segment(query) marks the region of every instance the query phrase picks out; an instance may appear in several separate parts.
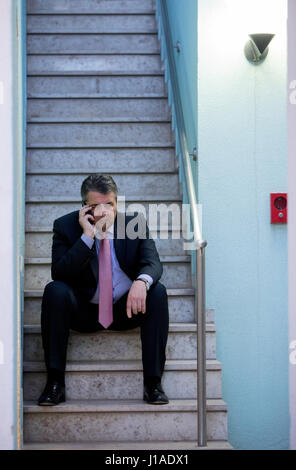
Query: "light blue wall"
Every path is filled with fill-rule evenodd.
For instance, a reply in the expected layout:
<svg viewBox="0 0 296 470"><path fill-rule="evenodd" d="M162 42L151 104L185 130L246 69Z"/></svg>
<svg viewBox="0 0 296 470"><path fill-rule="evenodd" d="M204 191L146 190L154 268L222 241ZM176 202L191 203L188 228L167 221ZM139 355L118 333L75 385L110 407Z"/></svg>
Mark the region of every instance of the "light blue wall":
<svg viewBox="0 0 296 470"><path fill-rule="evenodd" d="M287 192L286 121L286 0L269 1L267 9L265 0L257 1L253 9L249 1L225 0L198 0L198 105L199 199L203 206L203 237L207 239L207 307L216 309L217 357L223 364L223 396L229 407L229 440L236 449L285 449L289 447L288 359L287 257L287 226L270 225L269 195L273 192ZM273 32L277 33L269 48L269 54L263 65L255 66L248 63L242 52L249 32ZM255 17L263 22L260 30L252 30L250 13L255 12ZM268 31L263 20L272 15L274 19L273 31Z"/></svg>
<svg viewBox="0 0 296 470"><path fill-rule="evenodd" d="M288 341L287 270L287 226L270 225L270 192L287 192L286 105L286 0L166 0L174 45L179 39L182 53L175 55L190 150L194 146L198 135L198 172L194 172L203 215L203 236L208 242L206 267L207 273L207 307L215 309L217 332L217 357L223 365L223 396L228 406L229 441L237 449L284 449L289 448ZM251 32L275 32L276 36L271 43L269 55L264 63L257 67L248 63L243 54L244 46Z"/></svg>
<svg viewBox="0 0 296 470"><path fill-rule="evenodd" d="M176 45L177 41L180 41L182 52L178 53L175 48L175 60L178 76L178 80L182 101L186 131L188 143L188 148L190 152L197 144L197 51L197 0L185 0L186 8L184 8L184 0L166 0L172 37L173 44Z"/></svg>

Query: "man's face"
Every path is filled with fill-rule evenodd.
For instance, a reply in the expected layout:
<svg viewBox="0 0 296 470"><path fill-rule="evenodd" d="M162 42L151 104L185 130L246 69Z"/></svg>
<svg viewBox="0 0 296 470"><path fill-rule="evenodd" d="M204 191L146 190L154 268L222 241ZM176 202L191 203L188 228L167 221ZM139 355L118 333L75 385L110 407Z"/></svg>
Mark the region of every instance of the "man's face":
<svg viewBox="0 0 296 470"><path fill-rule="evenodd" d="M87 199L86 204L92 206L91 211L94 218L94 222L97 228L101 231L106 231L114 222L117 212L117 203L115 195L113 192L107 194L103 194L95 191L89 191L87 195Z"/></svg>

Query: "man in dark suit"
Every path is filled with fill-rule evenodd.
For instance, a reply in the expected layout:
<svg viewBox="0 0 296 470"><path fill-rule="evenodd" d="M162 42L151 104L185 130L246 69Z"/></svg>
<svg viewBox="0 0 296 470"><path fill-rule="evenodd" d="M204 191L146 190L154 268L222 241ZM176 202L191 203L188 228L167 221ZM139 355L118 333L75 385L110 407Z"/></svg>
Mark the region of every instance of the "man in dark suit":
<svg viewBox="0 0 296 470"><path fill-rule="evenodd" d="M149 238L149 231L143 214L129 215L117 211L117 186L111 176L95 174L86 178L81 187L82 209L66 215L55 220L53 228L52 263L52 281L45 288L42 301L41 324L43 346L47 371L47 382L45 388L38 401L38 405L57 405L65 400L65 374L68 337L70 329L88 333L106 329L111 330L127 330L140 327L141 333L144 391L143 399L152 404L168 404L168 399L161 385L161 379L166 359L165 352L168 334L168 300L165 286L159 282L163 269L153 240Z"/></svg>

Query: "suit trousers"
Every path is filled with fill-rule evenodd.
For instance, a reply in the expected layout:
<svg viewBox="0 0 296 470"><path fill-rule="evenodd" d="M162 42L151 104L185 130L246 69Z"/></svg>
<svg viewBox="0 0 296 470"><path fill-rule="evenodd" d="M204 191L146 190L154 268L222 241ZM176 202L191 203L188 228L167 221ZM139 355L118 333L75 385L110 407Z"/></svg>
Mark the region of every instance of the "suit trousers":
<svg viewBox="0 0 296 470"><path fill-rule="evenodd" d="M60 281L51 281L45 288L42 301L41 321L42 341L46 366L47 370L52 369L64 372L66 368L66 360L69 331L73 330L83 333L93 333L98 332L98 342L101 330L106 330L98 321L98 305L84 300L70 285ZM128 292L113 304L113 322L107 329L113 331L130 330L140 326L142 351L142 358L144 378L150 376L156 376L161 378L164 368L166 357L166 348L168 333L169 318L167 293L164 285L158 281L152 285L147 293L146 302L146 313L132 314L132 318L127 318L126 307Z"/></svg>

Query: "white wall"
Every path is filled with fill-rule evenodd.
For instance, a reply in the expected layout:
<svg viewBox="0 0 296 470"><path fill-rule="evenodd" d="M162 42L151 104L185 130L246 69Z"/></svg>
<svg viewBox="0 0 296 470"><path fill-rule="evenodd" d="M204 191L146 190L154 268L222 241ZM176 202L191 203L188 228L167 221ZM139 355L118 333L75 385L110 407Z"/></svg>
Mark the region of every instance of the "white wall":
<svg viewBox="0 0 296 470"><path fill-rule="evenodd" d="M1 1L0 34L0 127L1 131L0 146L0 191L1 213L0 248L0 449L13 449L15 445L15 423L14 406L16 394L14 380L15 347L14 342L14 263L15 263L13 250L14 244L13 221L14 213L13 166L13 153L12 118L13 114L12 53L13 42L12 33L12 4L10 0Z"/></svg>

